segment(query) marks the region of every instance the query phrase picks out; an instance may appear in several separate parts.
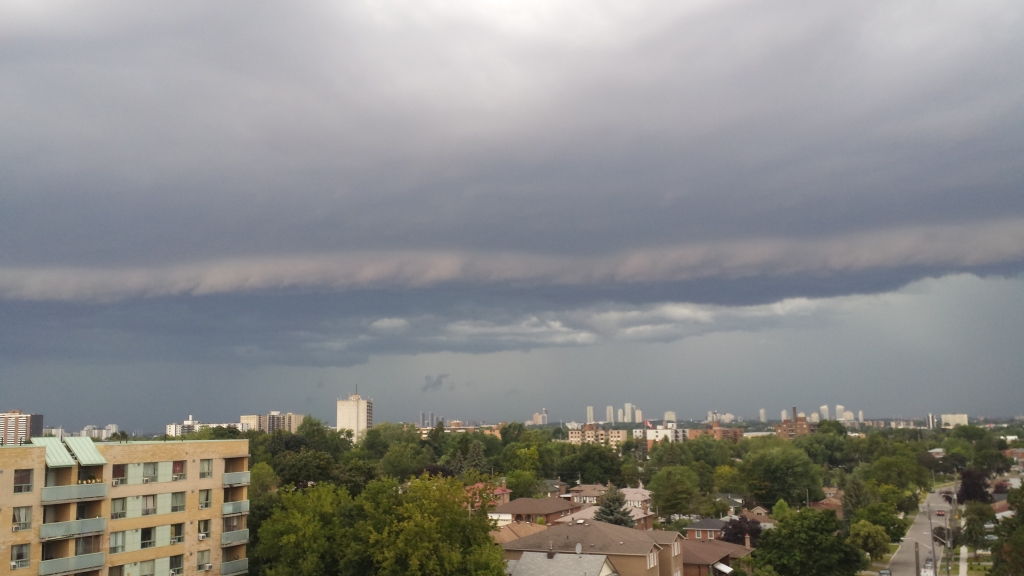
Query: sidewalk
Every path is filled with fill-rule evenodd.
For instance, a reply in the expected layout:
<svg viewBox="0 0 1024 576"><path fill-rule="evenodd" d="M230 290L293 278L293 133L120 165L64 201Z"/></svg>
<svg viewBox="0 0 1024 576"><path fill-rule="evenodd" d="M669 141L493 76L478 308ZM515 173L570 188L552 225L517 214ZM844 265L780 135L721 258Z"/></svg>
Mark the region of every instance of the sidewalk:
<svg viewBox="0 0 1024 576"><path fill-rule="evenodd" d="M967 561L968 555L968 550L966 546L960 548L960 552L959 571L960 576L967 576L968 570L968 565Z"/></svg>

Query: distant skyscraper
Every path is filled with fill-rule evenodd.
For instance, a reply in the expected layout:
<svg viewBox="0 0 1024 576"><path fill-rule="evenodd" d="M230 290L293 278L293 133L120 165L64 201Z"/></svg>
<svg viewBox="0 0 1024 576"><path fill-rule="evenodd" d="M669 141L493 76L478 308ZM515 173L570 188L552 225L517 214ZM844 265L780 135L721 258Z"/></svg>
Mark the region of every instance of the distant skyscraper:
<svg viewBox="0 0 1024 576"><path fill-rule="evenodd" d="M633 407L631 403L625 403L624 412L624 418L623 422L633 422Z"/></svg>
<svg viewBox="0 0 1024 576"><path fill-rule="evenodd" d="M759 419L762 423L766 422L766 413L764 408L761 408L759 412Z"/></svg>
<svg viewBox="0 0 1024 576"><path fill-rule="evenodd" d="M666 411L664 415L664 421L667 422L675 422L677 418L676 417L676 413L673 411Z"/></svg>
<svg viewBox="0 0 1024 576"><path fill-rule="evenodd" d="M420 412L419 417L419 427L422 427L420 428L426 427L426 421L424 412Z"/></svg>
<svg viewBox="0 0 1024 576"><path fill-rule="evenodd" d="M781 412L781 420L784 421L788 419L787 412L784 408Z"/></svg>
<svg viewBox="0 0 1024 576"><path fill-rule="evenodd" d="M843 405L836 405L836 407L835 416L836 420L842 420L844 419L845 409Z"/></svg>
<svg viewBox="0 0 1024 576"><path fill-rule="evenodd" d="M623 422L623 415L624 413L622 408L619 408L617 412L618 417L618 421L619 423Z"/></svg>
<svg viewBox="0 0 1024 576"><path fill-rule="evenodd" d="M713 411L709 410L707 413L707 420L708 422L712 422L713 420L714 414L713 416Z"/></svg>
<svg viewBox="0 0 1024 576"><path fill-rule="evenodd" d="M644 422L641 409L637 408L636 410L635 408L635 421L642 424Z"/></svg>
<svg viewBox="0 0 1024 576"><path fill-rule="evenodd" d="M586 417L586 421L589 425L595 422L594 415L594 406L587 406L586 413L587 419Z"/></svg>
<svg viewBox="0 0 1024 576"><path fill-rule="evenodd" d="M858 413L858 421L863 424L864 420L864 417L863 410L859 410Z"/></svg>
<svg viewBox="0 0 1024 576"><path fill-rule="evenodd" d="M810 421L813 423L818 423L820 420L819 415L820 414L816 412L812 412L810 417Z"/></svg>
<svg viewBox="0 0 1024 576"><path fill-rule="evenodd" d="M366 431L373 426L372 411L372 399L363 399L358 393L349 395L347 400L338 399L337 404L337 430L353 430L353 440L358 441Z"/></svg>
<svg viewBox="0 0 1024 576"><path fill-rule="evenodd" d="M935 422L936 424L935 418L933 413L929 413L927 417L928 418L927 423L928 421L928 429L935 429Z"/></svg>
<svg viewBox="0 0 1024 576"><path fill-rule="evenodd" d="M844 412L843 420L846 422L854 422L854 415L852 411L848 410Z"/></svg>
<svg viewBox="0 0 1024 576"><path fill-rule="evenodd" d="M610 423L614 423L615 420L614 415L615 415L613 406L606 406L606 422Z"/></svg>
<svg viewBox="0 0 1024 576"><path fill-rule="evenodd" d="M548 424L548 414L546 408L542 408L541 415L541 424L546 425Z"/></svg>
<svg viewBox="0 0 1024 576"><path fill-rule="evenodd" d="M820 408L820 416L821 420L829 420L829 409L828 405L822 405Z"/></svg>

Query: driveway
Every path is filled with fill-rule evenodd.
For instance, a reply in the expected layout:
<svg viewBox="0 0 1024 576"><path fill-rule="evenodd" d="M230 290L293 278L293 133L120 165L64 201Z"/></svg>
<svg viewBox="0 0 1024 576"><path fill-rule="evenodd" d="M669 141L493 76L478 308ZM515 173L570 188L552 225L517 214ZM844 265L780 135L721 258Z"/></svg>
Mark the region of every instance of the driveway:
<svg viewBox="0 0 1024 576"><path fill-rule="evenodd" d="M920 576L915 573L915 566L914 541L919 542L920 561L922 568L925 562L931 555L931 543L928 519L927 505L930 503L933 526L944 526L949 513L949 505L945 503L938 494L929 494L919 513L916 517L900 547L891 559L889 566L893 576ZM935 576L945 576L945 566L940 564L943 552L941 544L937 542L935 548L937 556L936 564L940 569ZM943 517L935 516L936 510L946 510L947 516ZM952 566L953 573L958 573L958 567Z"/></svg>

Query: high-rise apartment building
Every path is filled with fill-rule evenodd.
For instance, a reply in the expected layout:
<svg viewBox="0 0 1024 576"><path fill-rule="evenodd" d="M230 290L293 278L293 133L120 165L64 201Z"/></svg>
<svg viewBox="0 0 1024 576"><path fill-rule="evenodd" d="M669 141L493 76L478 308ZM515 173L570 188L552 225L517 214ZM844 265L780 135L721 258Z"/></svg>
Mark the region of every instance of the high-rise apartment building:
<svg viewBox="0 0 1024 576"><path fill-rule="evenodd" d="M586 419L586 423L591 424L595 422L594 415L594 406L587 406L586 413L587 418Z"/></svg>
<svg viewBox="0 0 1024 576"><path fill-rule="evenodd" d="M0 517L0 549L10 552L10 573L46 576L89 574L108 576L176 576L187 572L231 576L247 574L248 510L247 488L249 483L247 440L105 443L72 436L61 439L50 437L34 438L30 444L0 448L0 490L5 507ZM7 573L7 563L0 570Z"/></svg>
<svg viewBox="0 0 1024 576"><path fill-rule="evenodd" d="M624 417L624 412L622 408L619 408L617 411L618 420L616 421L620 423L624 421L623 419Z"/></svg>
<svg viewBox="0 0 1024 576"><path fill-rule="evenodd" d="M762 423L766 422L766 412L764 408L759 409L759 419Z"/></svg>
<svg viewBox="0 0 1024 576"><path fill-rule="evenodd" d="M664 422L668 423L671 422L676 422L677 418L675 411L666 411L664 414Z"/></svg>
<svg viewBox="0 0 1024 576"><path fill-rule="evenodd" d="M42 414L24 414L19 408L5 413L0 413L0 444L9 445L28 442L33 437L42 436L43 418Z"/></svg>
<svg viewBox="0 0 1024 576"><path fill-rule="evenodd" d="M935 417L933 413L929 413L927 416L927 425L928 429L935 429L936 425L936 421Z"/></svg>
<svg viewBox="0 0 1024 576"><path fill-rule="evenodd" d="M835 405L835 420L844 420L845 410L844 405Z"/></svg>
<svg viewBox="0 0 1024 576"><path fill-rule="evenodd" d="M607 423L614 423L615 419L614 418L614 406L606 406L606 413L605 417Z"/></svg>
<svg viewBox="0 0 1024 576"><path fill-rule="evenodd" d="M784 421L788 420L787 412L784 408L781 412L781 420Z"/></svg>
<svg viewBox="0 0 1024 576"><path fill-rule="evenodd" d="M815 423L819 423L820 420L819 413L815 412L812 412L810 418L810 422Z"/></svg>
<svg viewBox="0 0 1024 576"><path fill-rule="evenodd" d="M829 409L828 405L822 405L820 408L820 419L823 420L828 420L830 419L829 414Z"/></svg>
<svg viewBox="0 0 1024 576"><path fill-rule="evenodd" d="M633 422L633 411L634 409L631 403L625 403L624 410L624 417L623 422Z"/></svg>
<svg viewBox="0 0 1024 576"><path fill-rule="evenodd" d="M372 412L372 399L362 399L360 394L350 394L347 400L339 399L337 403L337 430L352 430L354 442L360 440L365 431L372 427L373 423Z"/></svg>
<svg viewBox="0 0 1024 576"><path fill-rule="evenodd" d="M642 410L638 408L636 408L634 412L635 416L635 422L640 423L644 423L643 417Z"/></svg>
<svg viewBox="0 0 1024 576"><path fill-rule="evenodd" d="M858 422L862 424L864 423L864 415L863 410L858 410Z"/></svg>
<svg viewBox="0 0 1024 576"><path fill-rule="evenodd" d="M287 413L283 414L278 411L272 411L268 414L264 415L244 415L240 417L240 423L244 424L251 430L258 430L263 432L272 433L278 430L286 431L297 434L298 428L305 416L301 414Z"/></svg>

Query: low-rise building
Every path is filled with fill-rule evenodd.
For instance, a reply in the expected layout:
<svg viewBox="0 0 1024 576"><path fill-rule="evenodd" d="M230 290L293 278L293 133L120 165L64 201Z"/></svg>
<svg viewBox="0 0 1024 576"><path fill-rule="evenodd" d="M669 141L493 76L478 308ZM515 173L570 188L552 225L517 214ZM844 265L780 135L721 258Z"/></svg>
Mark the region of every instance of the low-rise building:
<svg viewBox="0 0 1024 576"><path fill-rule="evenodd" d="M721 574L728 574L732 572L731 566L736 560L750 555L752 549L715 539L693 540L686 539L682 544L682 550L684 561L682 576L717 576Z"/></svg>
<svg viewBox="0 0 1024 576"><path fill-rule="evenodd" d="M705 539L712 540L721 539L726 523L723 519L705 518L685 527L686 539L693 540L698 540Z"/></svg>
<svg viewBox="0 0 1024 576"><path fill-rule="evenodd" d="M562 498L519 498L502 505L496 506L493 511L489 513L489 517L497 522L499 527L514 522L536 523L542 518L544 523L550 525L560 518L570 515L582 509L582 505Z"/></svg>
<svg viewBox="0 0 1024 576"><path fill-rule="evenodd" d="M524 552L518 560L511 560L507 562L506 571L507 576L540 576L573 575L616 576L615 569L606 555L561 554L534 552Z"/></svg>
<svg viewBox="0 0 1024 576"><path fill-rule="evenodd" d="M780 423L775 425L775 435L781 438L788 439L793 439L798 437L807 436L817 432L817 424L809 422L805 416L796 416L795 419L785 419ZM797 414L795 406L792 413Z"/></svg>
<svg viewBox="0 0 1024 576"><path fill-rule="evenodd" d="M967 414L942 414L941 417L942 428L946 429L953 428L957 426L967 426L969 423Z"/></svg>
<svg viewBox="0 0 1024 576"><path fill-rule="evenodd" d="M718 421L712 421L707 429L691 429L687 431L688 439L693 441L703 435L708 435L713 437L717 440L729 440L733 442L737 442L743 438L743 429L739 428L723 428Z"/></svg>
<svg viewBox="0 0 1024 576"><path fill-rule="evenodd" d="M571 487L568 491L567 498L575 503L584 504L596 504L598 498L606 492L610 487L600 484L581 484Z"/></svg>
<svg viewBox="0 0 1024 576"><path fill-rule="evenodd" d="M629 512L635 524L633 529L642 530L652 530L658 515L645 508L638 508L627 505L623 505L623 509ZM554 521L561 524L573 522L588 521L594 520L596 513L600 510L600 506L592 505L570 515Z"/></svg>

